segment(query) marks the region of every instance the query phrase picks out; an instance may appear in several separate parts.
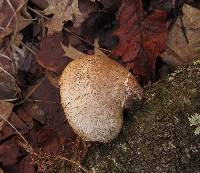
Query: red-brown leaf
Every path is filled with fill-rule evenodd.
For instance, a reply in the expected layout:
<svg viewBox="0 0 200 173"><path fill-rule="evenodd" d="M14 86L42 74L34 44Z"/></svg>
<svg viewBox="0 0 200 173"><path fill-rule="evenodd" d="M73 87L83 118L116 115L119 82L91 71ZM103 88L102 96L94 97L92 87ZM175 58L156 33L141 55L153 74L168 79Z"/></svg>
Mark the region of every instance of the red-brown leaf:
<svg viewBox="0 0 200 173"><path fill-rule="evenodd" d="M123 61L131 71L133 74L145 77L147 80L151 79L154 75L154 68L155 62L157 57L160 53L165 47L165 43L167 32L166 19L167 15L166 12L159 10L155 10L146 15L144 11L141 0L137 1L132 1L124 0L119 10L117 17L120 25L117 31L113 34L119 37L119 45L112 52L114 56L121 56Z"/></svg>
<svg viewBox="0 0 200 173"><path fill-rule="evenodd" d="M0 145L0 163L4 166L16 164L18 160L18 156L19 157L23 154L21 154L18 146L17 145L16 141L14 140L10 140Z"/></svg>
<svg viewBox="0 0 200 173"><path fill-rule="evenodd" d="M53 71L59 73L63 72L62 71L65 67L70 61L70 58L69 58L64 55L64 51L62 48L60 43L62 42L62 33L56 33L54 34L49 36L44 39L41 43L41 48L36 57L37 62L44 68L48 70Z"/></svg>

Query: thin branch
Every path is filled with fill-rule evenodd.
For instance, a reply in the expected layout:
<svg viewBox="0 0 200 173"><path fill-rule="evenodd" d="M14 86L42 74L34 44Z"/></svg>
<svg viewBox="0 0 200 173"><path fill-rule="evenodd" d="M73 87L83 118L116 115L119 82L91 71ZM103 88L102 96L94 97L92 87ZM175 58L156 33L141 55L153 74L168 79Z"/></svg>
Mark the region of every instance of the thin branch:
<svg viewBox="0 0 200 173"><path fill-rule="evenodd" d="M18 100L20 98L15 98L11 99L0 99L0 102L10 102Z"/></svg>
<svg viewBox="0 0 200 173"><path fill-rule="evenodd" d="M8 27L10 24L13 17L14 15L15 19L15 29L12 37L10 42L9 43L9 44L6 49L7 50L10 46L14 40L15 37L17 33L18 25L18 21L17 14L15 10L10 1L11 0L6 0L8 4L12 10L13 12L13 16L11 17L9 22L8 23L6 27Z"/></svg>
<svg viewBox="0 0 200 173"><path fill-rule="evenodd" d="M43 77L39 82L38 84L34 86L34 87L26 96L23 100L15 104L15 106L18 106L22 104L28 100L29 98L37 89L44 81L46 78L47 77Z"/></svg>
<svg viewBox="0 0 200 173"><path fill-rule="evenodd" d="M5 55L1 53L0 52L0 56L12 62L12 59L6 55Z"/></svg>
<svg viewBox="0 0 200 173"><path fill-rule="evenodd" d="M85 43L86 43L93 47L102 51L107 51L105 52L111 53L111 51L106 49L97 47L93 44L87 40L83 38L77 34L64 27L63 29L71 34L75 36L79 39Z"/></svg>
<svg viewBox="0 0 200 173"><path fill-rule="evenodd" d="M7 74L9 76L14 80L16 81L16 80L11 74L1 67L0 66L0 70Z"/></svg>
<svg viewBox="0 0 200 173"><path fill-rule="evenodd" d="M45 100L33 99L29 98L27 101L37 102L46 103L58 104L62 104L59 102L52 101L48 100Z"/></svg>
<svg viewBox="0 0 200 173"><path fill-rule="evenodd" d="M46 19L49 20L51 19L47 17L43 14L42 15L42 11L36 10L28 6L29 11L30 10L41 17Z"/></svg>
<svg viewBox="0 0 200 173"><path fill-rule="evenodd" d="M33 150L31 146L25 138L26 137L22 137L24 136L11 124L8 120L3 117L4 116L0 114L0 118L4 120L4 122L8 123L11 127L12 129L16 131L16 132L28 146L31 150Z"/></svg>
<svg viewBox="0 0 200 173"><path fill-rule="evenodd" d="M64 160L69 162L77 166L83 170L83 171L87 173L90 171L87 170L77 162L66 158L64 157L59 156L57 159Z"/></svg>

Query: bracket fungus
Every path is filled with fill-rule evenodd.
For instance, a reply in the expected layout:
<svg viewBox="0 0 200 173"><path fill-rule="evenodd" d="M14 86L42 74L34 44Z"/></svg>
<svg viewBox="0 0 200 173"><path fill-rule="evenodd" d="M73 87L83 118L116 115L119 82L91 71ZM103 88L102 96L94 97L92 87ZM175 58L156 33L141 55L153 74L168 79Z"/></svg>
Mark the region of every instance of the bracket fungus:
<svg viewBox="0 0 200 173"><path fill-rule="evenodd" d="M130 72L125 68L113 60L107 57L91 55L87 55L73 61L65 68L61 76L60 81L60 87L61 103L69 123L75 132L83 139L89 141L93 141L106 142L110 141L116 137L119 133L122 127L123 121L123 109L130 105L130 102L136 99L141 98L142 94L142 89Z"/></svg>

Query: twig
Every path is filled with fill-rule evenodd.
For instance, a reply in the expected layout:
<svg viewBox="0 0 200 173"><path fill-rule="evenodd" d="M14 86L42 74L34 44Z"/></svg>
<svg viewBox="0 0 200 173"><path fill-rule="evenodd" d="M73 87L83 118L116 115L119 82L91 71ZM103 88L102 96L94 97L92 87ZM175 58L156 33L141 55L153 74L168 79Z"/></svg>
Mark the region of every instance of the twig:
<svg viewBox="0 0 200 173"><path fill-rule="evenodd" d="M56 159L64 160L69 162L73 164L78 166L80 168L85 172L88 173L88 170L87 170L77 162L66 158L61 156L60 156Z"/></svg>
<svg viewBox="0 0 200 173"><path fill-rule="evenodd" d="M28 146L30 150L31 149L32 152L33 150L31 146L25 138L24 136L23 138L23 136L11 123L0 114L0 118L2 119L11 126L22 139Z"/></svg>
<svg viewBox="0 0 200 173"><path fill-rule="evenodd" d="M34 9L28 6L27 8L36 14L42 17L43 18L48 19L46 20L51 20L43 14L42 13L41 11L37 10Z"/></svg>
<svg viewBox="0 0 200 173"><path fill-rule="evenodd" d="M28 142L22 134L11 124L8 120L3 117L4 116L0 114L0 118L11 126L12 129L15 130L15 131L21 138L26 144L28 146L28 150L30 153L31 154L32 154L40 158L45 159L47 159L43 156L41 156L35 152L34 151L30 144ZM77 162L73 160L68 159L62 156L59 156L54 159L56 160L64 160L77 166L85 172L88 173L88 171L82 166Z"/></svg>
<svg viewBox="0 0 200 173"><path fill-rule="evenodd" d="M107 51L105 52L111 53L111 51L106 49L97 47L93 44L87 40L83 38L77 34L64 27L63 29L68 32L80 39L82 41L88 44L93 47L102 51Z"/></svg>
<svg viewBox="0 0 200 173"><path fill-rule="evenodd" d="M0 56L7 59L8 60L12 62L12 59L6 55L5 55L1 53L0 52Z"/></svg>
<svg viewBox="0 0 200 173"><path fill-rule="evenodd" d="M46 103L58 104L62 104L60 102L56 102L48 100L44 100L34 99L29 98L27 101L37 102Z"/></svg>
<svg viewBox="0 0 200 173"><path fill-rule="evenodd" d="M12 10L13 12L13 16L11 17L9 22L8 23L6 27L8 27L10 24L13 17L14 16L16 21L15 24L15 29L12 37L10 42L9 43L9 44L6 49L7 50L10 46L14 40L15 36L16 36L18 27L17 14L15 10L10 1L11 0L6 0L8 4ZM21 5L19 9L18 7L18 11L21 7Z"/></svg>
<svg viewBox="0 0 200 173"><path fill-rule="evenodd" d="M181 15L179 16L181 23L181 28L185 38L187 44L189 44L189 40L188 40L186 32L186 28L185 28L183 20Z"/></svg>
<svg viewBox="0 0 200 173"><path fill-rule="evenodd" d="M26 96L23 100L15 104L14 106L18 106L22 104L29 99L29 98L37 89L44 81L46 78L47 77L43 77L39 82L38 84L34 86L34 87Z"/></svg>
<svg viewBox="0 0 200 173"><path fill-rule="evenodd" d="M17 39L23 47L24 47L28 50L34 55L37 55L37 53L25 44L21 41L22 40Z"/></svg>
<svg viewBox="0 0 200 173"><path fill-rule="evenodd" d="M0 27L0 28L3 32L5 29L5 28L1 26Z"/></svg>
<svg viewBox="0 0 200 173"><path fill-rule="evenodd" d="M15 98L11 99L1 99L0 102L10 102L18 100L18 98Z"/></svg>
<svg viewBox="0 0 200 173"><path fill-rule="evenodd" d="M1 67L0 66L0 70L7 74L9 76L16 81L17 81L11 74Z"/></svg>

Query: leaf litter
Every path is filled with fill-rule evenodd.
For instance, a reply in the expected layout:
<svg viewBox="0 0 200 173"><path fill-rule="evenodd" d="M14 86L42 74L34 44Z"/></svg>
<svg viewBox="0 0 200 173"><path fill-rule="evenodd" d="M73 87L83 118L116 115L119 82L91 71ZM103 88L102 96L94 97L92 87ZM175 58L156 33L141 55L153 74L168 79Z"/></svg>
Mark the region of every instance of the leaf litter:
<svg viewBox="0 0 200 173"><path fill-rule="evenodd" d="M189 63L196 58L200 56L200 40L198 39L200 36L200 10L189 5L185 4L182 9L183 13L183 16L180 16L177 20L171 31L169 32L166 43L166 48L164 52L160 55L165 62L171 65L175 68L176 68L180 67ZM185 34L187 34L185 36L183 32L181 32L184 26L185 30Z"/></svg>
<svg viewBox="0 0 200 173"><path fill-rule="evenodd" d="M118 0L112 1L69 0L69 1L48 0L40 1L36 0L22 1L13 1L3 0L0 4L0 45L1 52L0 57L0 95L2 102L0 102L0 111L2 115L10 124L1 121L0 142L0 161L4 172L9 173L19 173L51 172L55 172L62 167L62 171L67 172L72 172L89 171L81 166L81 162L92 144L82 141L73 131L66 120L65 116L60 103L59 88L58 83L59 77L65 67L72 61L83 55L90 54L105 56L112 58L130 70L132 74L141 78L146 82L156 78L156 62L158 57L162 58L164 62L172 66L177 66L176 57L172 56L167 52L171 45L178 53L179 46L173 42L176 38L183 44L191 49L190 53L195 56L198 55L198 40L194 36L198 35L199 30L198 23L199 9L189 6L180 1L183 6L183 13L182 17L187 36L189 41L189 46L184 43L185 40L181 24L178 15L176 21L171 30L168 26L173 19L169 13L176 8L172 0L156 2L152 0L148 3L145 1L122 1ZM179 54L180 65L188 62L187 55ZM17 19L15 19L15 10L17 13ZM67 167L63 168L64 162ZM181 9L181 4L177 7ZM172 34L174 31L176 35Z"/></svg>

